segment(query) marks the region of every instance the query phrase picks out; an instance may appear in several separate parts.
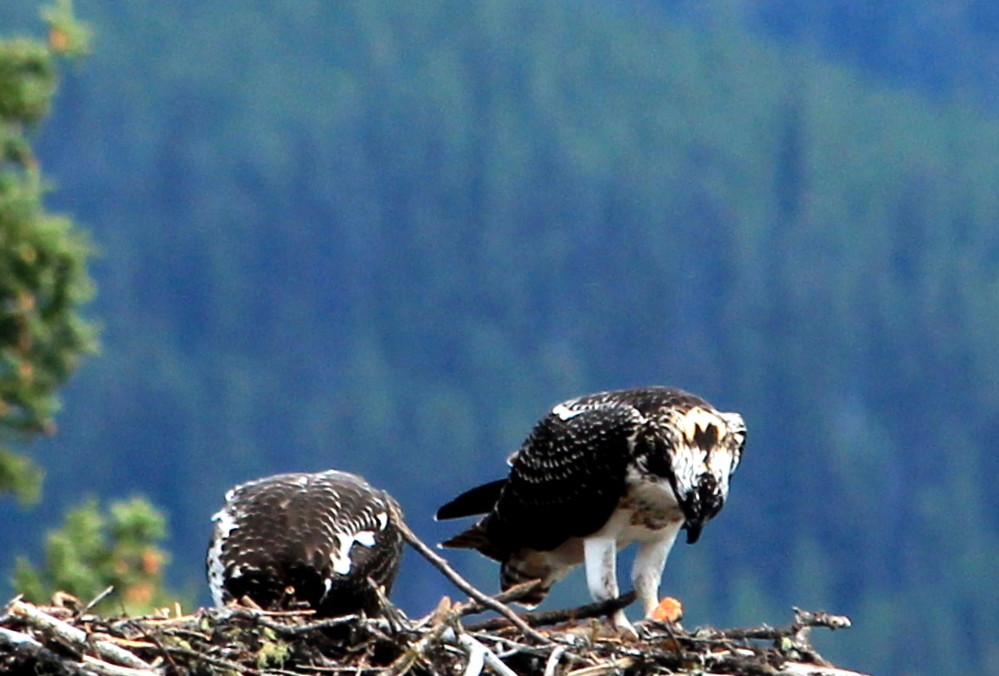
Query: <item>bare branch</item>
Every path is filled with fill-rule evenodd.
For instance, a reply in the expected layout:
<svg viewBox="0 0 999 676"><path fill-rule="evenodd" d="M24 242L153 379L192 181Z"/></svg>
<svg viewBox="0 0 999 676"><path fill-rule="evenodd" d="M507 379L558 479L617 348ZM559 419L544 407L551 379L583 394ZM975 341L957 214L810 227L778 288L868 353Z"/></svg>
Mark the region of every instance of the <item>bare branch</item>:
<svg viewBox="0 0 999 676"><path fill-rule="evenodd" d="M86 632L71 625L48 615L32 605L19 600L13 602L10 606L9 611L12 616L17 617L34 627L53 635L83 653L87 652L91 648L105 659L137 669L145 669L154 674L150 665L130 652L107 641L97 640L90 640Z"/></svg>
<svg viewBox="0 0 999 676"><path fill-rule="evenodd" d="M399 529L407 543L425 558L457 587L482 605L504 616L515 626L526 635L541 643L550 643L549 639L534 630L526 623L511 609L503 603L480 591L454 570L444 558L438 555L413 532L405 522L399 510L393 508L393 516Z"/></svg>
<svg viewBox="0 0 999 676"><path fill-rule="evenodd" d="M520 616L524 622L534 627L550 625L594 617L601 617L609 615L629 605L635 600L636 596L633 590L621 596L605 601L588 604L569 609L530 613L526 613ZM511 626L505 618L497 618L465 626L467 631L492 631Z"/></svg>
<svg viewBox="0 0 999 676"><path fill-rule="evenodd" d="M109 585L85 606L78 614L82 614L87 613L114 591L114 585Z"/></svg>

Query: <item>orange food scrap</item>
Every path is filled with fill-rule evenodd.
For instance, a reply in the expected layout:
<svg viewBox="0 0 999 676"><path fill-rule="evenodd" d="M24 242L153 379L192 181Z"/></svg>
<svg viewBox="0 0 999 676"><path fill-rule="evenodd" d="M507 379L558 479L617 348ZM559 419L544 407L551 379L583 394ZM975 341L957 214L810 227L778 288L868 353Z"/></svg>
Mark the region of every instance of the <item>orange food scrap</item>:
<svg viewBox="0 0 999 676"><path fill-rule="evenodd" d="M660 602L658 606L651 612L651 619L659 621L670 622L676 622L683 616L683 610L681 602L675 598L671 597L665 597Z"/></svg>

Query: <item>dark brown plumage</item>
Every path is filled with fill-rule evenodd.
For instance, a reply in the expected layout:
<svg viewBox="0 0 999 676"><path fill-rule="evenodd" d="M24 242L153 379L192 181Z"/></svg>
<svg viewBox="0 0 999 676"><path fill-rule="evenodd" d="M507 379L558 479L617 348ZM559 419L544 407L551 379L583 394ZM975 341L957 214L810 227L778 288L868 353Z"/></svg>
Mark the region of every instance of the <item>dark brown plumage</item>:
<svg viewBox="0 0 999 676"><path fill-rule="evenodd" d="M332 470L313 474L298 473L277 475L242 484L228 492L225 506L212 518L215 524L205 563L214 603L220 605L247 597L262 608L276 610L305 606L316 610L318 616L333 616L363 612L370 615L379 612L379 598L368 578L388 594L395 579L401 557L401 538L393 515L401 513L392 496L367 484L360 476Z"/></svg>

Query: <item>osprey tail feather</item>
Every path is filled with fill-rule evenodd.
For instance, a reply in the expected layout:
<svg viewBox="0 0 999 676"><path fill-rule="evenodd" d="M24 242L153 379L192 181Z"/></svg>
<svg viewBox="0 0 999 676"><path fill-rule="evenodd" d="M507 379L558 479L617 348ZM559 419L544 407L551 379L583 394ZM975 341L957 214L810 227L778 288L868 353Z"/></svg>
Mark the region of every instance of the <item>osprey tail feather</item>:
<svg viewBox="0 0 999 676"><path fill-rule="evenodd" d="M506 558L507 554L499 549L490 539L482 522L479 522L466 530L441 543L441 547L460 549L470 549L479 551L483 555L498 561L502 561Z"/></svg>
<svg viewBox="0 0 999 676"><path fill-rule="evenodd" d="M487 513L492 510L498 499L502 490L507 483L509 479L502 479L481 485L464 492L446 504L439 508L435 516L435 520L446 520Z"/></svg>

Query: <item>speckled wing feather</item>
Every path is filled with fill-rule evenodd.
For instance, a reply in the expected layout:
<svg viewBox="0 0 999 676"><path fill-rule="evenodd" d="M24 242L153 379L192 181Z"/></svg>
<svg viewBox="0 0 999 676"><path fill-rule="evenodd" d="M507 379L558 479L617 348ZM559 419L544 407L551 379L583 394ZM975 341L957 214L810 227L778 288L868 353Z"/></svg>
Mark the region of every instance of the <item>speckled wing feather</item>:
<svg viewBox="0 0 999 676"><path fill-rule="evenodd" d="M487 511L489 498L495 502L491 512L474 526L444 542L444 546L473 548L499 561L520 547L550 551L572 536L587 536L602 527L624 494L628 464L639 463L660 476L668 477L672 474L663 446L670 444L660 424L663 410L710 406L700 398L678 389L663 387L652 387L595 393L562 402L537 424L520 449L511 456L510 478L471 489L440 509L438 518L453 518Z"/></svg>
<svg viewBox="0 0 999 676"><path fill-rule="evenodd" d="M630 455L629 442L642 419L632 407L613 404L578 410L557 407L536 426L519 451L512 457L510 476L493 512L483 525L490 540L508 551L523 547L540 550L552 550L572 536L586 536L599 529L615 509L625 490L625 475Z"/></svg>
<svg viewBox="0 0 999 676"><path fill-rule="evenodd" d="M359 477L344 472L330 471L314 474L282 474L239 485L228 493L226 506L214 517L215 527L207 558L209 581L216 604L248 597L263 608L280 609L305 604L321 615L340 615L361 611L376 613L379 601L367 578L390 591L401 559L401 538L391 513L399 508L388 494L372 487Z"/></svg>

